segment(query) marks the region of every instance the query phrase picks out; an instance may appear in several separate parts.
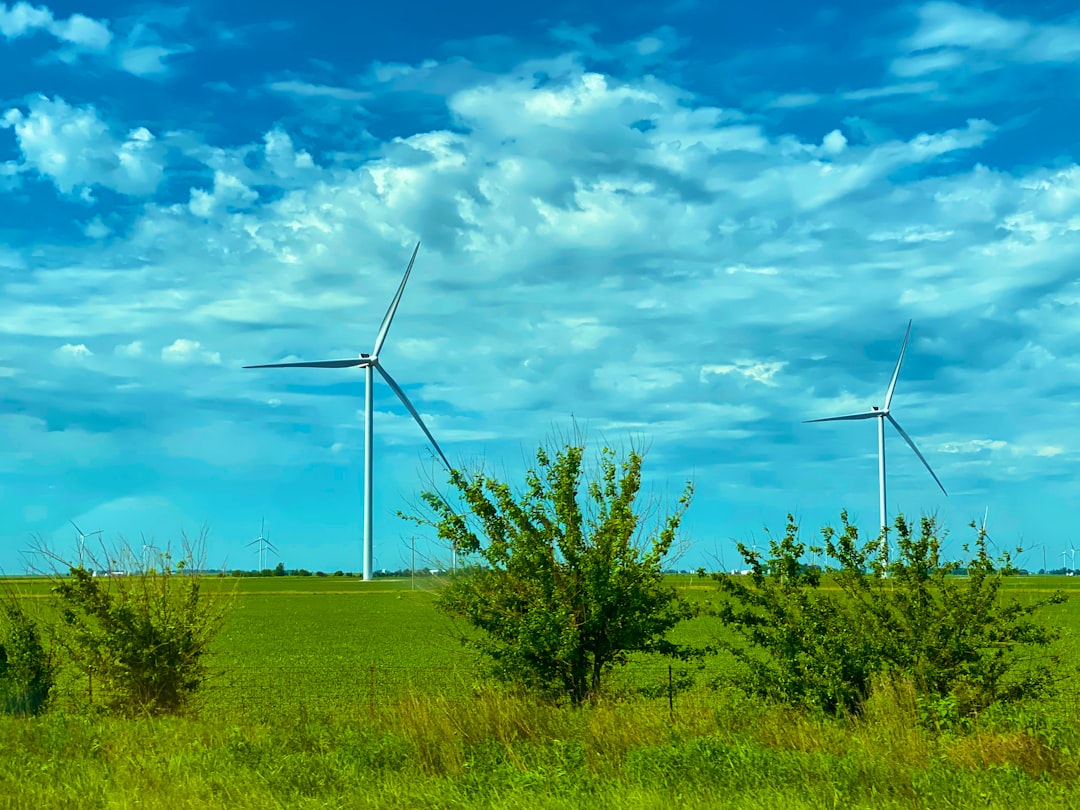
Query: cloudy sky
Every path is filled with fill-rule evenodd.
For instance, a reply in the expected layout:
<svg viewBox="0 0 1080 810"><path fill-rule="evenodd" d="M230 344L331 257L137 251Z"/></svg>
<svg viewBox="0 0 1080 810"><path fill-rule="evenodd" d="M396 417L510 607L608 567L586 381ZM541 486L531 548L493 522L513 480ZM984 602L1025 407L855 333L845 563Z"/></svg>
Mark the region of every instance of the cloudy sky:
<svg viewBox="0 0 1080 810"><path fill-rule="evenodd" d="M847 509L871 533L877 521L876 423L801 423L880 405L909 318L915 323L892 409L949 490L947 499L895 432L888 434L890 514L937 510L958 544L988 506L991 537L1032 547L1028 564L1057 563L1074 539L1080 411L1080 104L1080 16L1067 0L1026 3L606 3L296 3L157 5L83 1L0 7L0 568L18 572L34 532L62 550L75 546L71 526L163 542L210 523L210 563L249 568L261 517L288 567L360 569L363 373L355 370L242 370L243 364L348 357L368 351L416 241L423 245L381 359L411 398L453 463L519 479L537 444L577 424L593 443L648 443L648 493L663 503L692 478L697 492L686 522L687 564L735 563L733 542L760 540L795 510L809 533ZM419 429L383 383L375 387L375 568L402 566L414 528L396 517L425 485L445 483Z"/></svg>

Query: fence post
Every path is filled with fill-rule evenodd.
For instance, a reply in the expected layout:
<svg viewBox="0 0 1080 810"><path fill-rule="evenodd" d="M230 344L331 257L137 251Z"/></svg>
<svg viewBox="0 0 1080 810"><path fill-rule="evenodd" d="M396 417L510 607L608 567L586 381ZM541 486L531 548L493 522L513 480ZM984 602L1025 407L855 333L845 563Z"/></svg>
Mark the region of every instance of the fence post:
<svg viewBox="0 0 1080 810"><path fill-rule="evenodd" d="M668 687L669 709L669 719L673 722L674 718L673 715L673 682L672 665L668 664Z"/></svg>
<svg viewBox="0 0 1080 810"><path fill-rule="evenodd" d="M375 675L376 669L375 665L371 665L370 668L369 693L369 715L371 719L374 719L375 711Z"/></svg>

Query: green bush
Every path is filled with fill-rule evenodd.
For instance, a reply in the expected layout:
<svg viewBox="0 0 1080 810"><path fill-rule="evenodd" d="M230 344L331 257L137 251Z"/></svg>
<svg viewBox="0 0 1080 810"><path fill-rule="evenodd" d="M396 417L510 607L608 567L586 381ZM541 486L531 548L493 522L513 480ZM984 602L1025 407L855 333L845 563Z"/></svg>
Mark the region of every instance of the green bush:
<svg viewBox="0 0 1080 810"><path fill-rule="evenodd" d="M685 657L694 651L671 642L667 637L673 626L695 614L695 609L664 582L662 569L693 491L688 483L673 513L661 522L653 536L639 531L641 519L634 506L641 486L642 455L631 451L621 463L609 448L600 452L595 478L584 483L583 447L572 443L551 456L542 447L537 454L537 466L527 472L525 492L515 496L508 484L478 472L469 477L452 470L451 483L464 505L457 511L440 495L428 492L421 495L436 519L412 518L430 526L460 554L478 556L483 564L460 568L441 593L436 606L481 631L465 641L488 659L495 677L553 698L579 703L596 698L610 669L626 663L631 653L655 653Z"/></svg>
<svg viewBox="0 0 1080 810"><path fill-rule="evenodd" d="M95 576L91 570L78 566L70 568L66 576L55 575L52 589L59 601L59 618L55 636L74 662L98 685L108 707L118 712L156 714L176 712L184 707L206 678L204 658L208 645L223 624L229 596L203 594L192 550L185 544L185 554L175 563L169 551L159 552L153 565L137 568L130 550L124 545L114 557L127 563L124 575Z"/></svg>
<svg viewBox="0 0 1080 810"><path fill-rule="evenodd" d="M38 626L15 601L13 596L7 596L0 608L3 619L0 623L0 706L6 714L39 714L44 708L55 680L53 661L43 645Z"/></svg>
<svg viewBox="0 0 1080 810"><path fill-rule="evenodd" d="M844 511L841 532L826 526L821 547L808 550L825 554L833 563L825 574L800 562L808 548L798 540L798 527L789 514L786 535L779 541L770 539L767 556L738 545L752 576L714 575L726 599L715 613L736 632L740 642L727 646L744 667L739 683L750 692L781 702L833 713L859 713L874 680L882 675L911 679L923 714L939 723L945 713L956 722L995 705L1008 704L1041 696L1052 690L1057 659L1046 651L1060 633L1035 620L1034 615L1045 606L1066 600L1060 592L1028 604L1002 598L1000 590L1006 576L1014 570L1008 553L994 559L987 553L985 531L978 531L973 546L964 545L967 563L943 561L935 520L924 516L917 536L902 515L896 519L897 558L886 563L879 538L863 544ZM966 577L954 575L963 567Z"/></svg>

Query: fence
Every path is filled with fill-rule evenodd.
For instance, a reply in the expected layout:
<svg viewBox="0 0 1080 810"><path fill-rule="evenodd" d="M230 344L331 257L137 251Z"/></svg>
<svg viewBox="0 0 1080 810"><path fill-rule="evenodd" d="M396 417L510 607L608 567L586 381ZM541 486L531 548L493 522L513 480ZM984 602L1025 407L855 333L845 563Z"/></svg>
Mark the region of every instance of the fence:
<svg viewBox="0 0 1080 810"><path fill-rule="evenodd" d="M200 714L222 714L260 719L308 714L349 717L360 720L374 716L377 711L399 708L410 699L430 697L464 700L481 692L487 685L472 667L437 667L363 664L326 666L325 662L292 662L280 665L251 665L239 662L213 669L197 696L193 708ZM720 674L713 668L696 669L679 665L634 663L611 672L608 683L613 694L632 694L665 704L674 713L682 693L707 686ZM69 681L63 691L65 700L84 705L106 703L109 696L90 681ZM1080 709L1080 682L1070 677L1061 684L1059 694L1051 699Z"/></svg>
<svg viewBox="0 0 1080 810"><path fill-rule="evenodd" d="M192 708L200 714L223 714L261 719L286 716L330 714L360 719L374 715L376 711L395 708L414 697L434 697L463 700L480 693L487 685L472 667L441 667L347 664L327 666L324 662L292 662L280 665L252 665L241 662L215 666L197 695ZM665 702L673 710L679 693L693 683L691 675L678 666L636 664L613 672L608 682L615 693L633 693ZM111 697L91 678L80 675L66 678L57 695L65 705L106 705ZM697 681L704 682L711 676L707 673Z"/></svg>

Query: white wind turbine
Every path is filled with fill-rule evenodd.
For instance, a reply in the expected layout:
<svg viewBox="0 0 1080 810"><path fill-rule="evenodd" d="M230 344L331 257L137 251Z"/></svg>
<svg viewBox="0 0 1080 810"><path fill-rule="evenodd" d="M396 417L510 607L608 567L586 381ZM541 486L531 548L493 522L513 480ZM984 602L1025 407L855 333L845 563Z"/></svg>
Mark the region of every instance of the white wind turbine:
<svg viewBox="0 0 1080 810"><path fill-rule="evenodd" d="M89 537L103 534L103 530L99 530L88 533L84 533L73 521L69 521L76 531L78 535L79 547L79 564L81 568L84 563L84 552L85 540Z"/></svg>
<svg viewBox="0 0 1080 810"><path fill-rule="evenodd" d="M883 553L887 553L887 533L888 529L886 507L885 425L885 420L889 421L918 457L947 497L947 492L936 475L911 438L902 428L891 414L890 408L911 328L912 322L909 320L902 347L881 408L872 405L871 411L850 415L807 420L803 423L874 419L878 419L879 490L879 510Z"/></svg>
<svg viewBox="0 0 1080 810"><path fill-rule="evenodd" d="M268 548L277 555L280 556L275 546L269 541L269 537L265 532L265 520L262 518L260 529L260 535L246 545L250 546L258 544L259 560L259 572L265 570L265 553Z"/></svg>
<svg viewBox="0 0 1080 810"><path fill-rule="evenodd" d="M417 411L401 388L379 362L379 356L409 277L420 245L418 241L403 278L383 319L370 354L361 353L358 358L350 359L269 364L249 366L243 368L282 368L287 367L310 368L345 368L356 367L365 369L365 432L364 475L363 580L368 581L372 579L373 475L373 373L376 369L405 406L440 456L447 469L451 469L450 463Z"/></svg>

